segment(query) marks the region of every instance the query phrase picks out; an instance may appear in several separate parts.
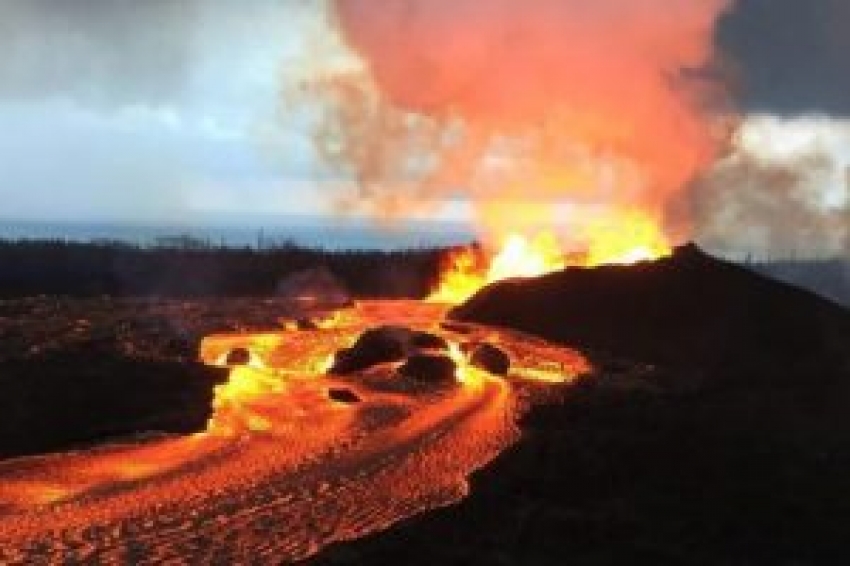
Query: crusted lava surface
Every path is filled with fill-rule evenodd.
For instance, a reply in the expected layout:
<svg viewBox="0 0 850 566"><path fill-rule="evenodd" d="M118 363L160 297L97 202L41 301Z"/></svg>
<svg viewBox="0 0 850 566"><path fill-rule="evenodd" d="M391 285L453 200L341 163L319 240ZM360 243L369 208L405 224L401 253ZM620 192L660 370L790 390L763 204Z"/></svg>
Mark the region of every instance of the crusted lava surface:
<svg viewBox="0 0 850 566"><path fill-rule="evenodd" d="M155 431L181 433L203 430L211 414L213 387L227 378L226 370L208 367L197 362L200 340L209 333L280 327L278 317L299 312L296 305L279 300L233 299L187 300L35 297L0 301L0 458L70 448L111 437Z"/></svg>
<svg viewBox="0 0 850 566"><path fill-rule="evenodd" d="M198 358L211 367L228 371L227 380L212 387L211 415L201 433L116 439L98 446L0 461L0 563L117 563L154 564L174 562L245 564L290 562L314 555L327 546L367 536L420 513L456 503L468 494L468 475L488 464L519 437L515 422L534 400L542 402L589 370L582 354L511 332L472 326L462 335L441 328L445 307L416 301L364 301L326 318L315 316L314 330L284 323L278 330L206 334L200 344ZM363 371L341 376L326 372L334 354L386 329L404 343L404 360L380 360ZM510 376L497 376L470 365L457 344L464 339L499 345L513 361ZM140 383L126 385L125 395L162 395L162 391L139 392L155 378L142 372L130 374ZM250 320L250 313L277 310L259 300L240 316ZM73 403L76 420L98 420ZM20 406L37 415L40 407L23 398ZM17 362L39 368L38 357ZM186 374L165 377L185 382ZM156 382L162 388L186 386ZM53 347L51 356L68 348ZM157 356L138 359L153 363Z"/></svg>

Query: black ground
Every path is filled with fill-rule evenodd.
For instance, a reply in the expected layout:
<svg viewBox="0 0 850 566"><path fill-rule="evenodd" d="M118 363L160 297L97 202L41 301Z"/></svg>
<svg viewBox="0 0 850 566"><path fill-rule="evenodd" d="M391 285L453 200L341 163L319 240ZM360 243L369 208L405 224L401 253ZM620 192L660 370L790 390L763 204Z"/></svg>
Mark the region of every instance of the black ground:
<svg viewBox="0 0 850 566"><path fill-rule="evenodd" d="M118 436L151 431L182 433L203 430L212 410L213 386L227 378L227 370L205 367L197 361L201 339L209 333L247 329L269 329L280 327L279 317L300 313L294 305L276 300L240 299L196 299L189 301L150 299L84 299L38 297L0 302L0 458L63 449Z"/></svg>
<svg viewBox="0 0 850 566"><path fill-rule="evenodd" d="M691 246L667 261L630 268L569 270L532 281L502 283L485 290L453 313L456 318L520 328L591 352L598 371L567 391L562 402L536 408L526 417L522 442L474 477L470 496L460 504L407 522L375 537L330 549L313 560L315 564L845 564L850 558L845 532L850 520L850 410L847 393L850 380L850 313L830 303L706 256Z"/></svg>
<svg viewBox="0 0 850 566"><path fill-rule="evenodd" d="M456 312L455 317L522 329L584 350L592 356L598 371L565 391L560 403L537 407L525 418L523 440L474 477L470 496L456 506L418 517L379 535L323 551L313 564L837 564L850 562L845 538L850 519L849 314L834 304L686 248L670 260L634 267L567 271L532 281L493 285ZM199 338L208 333L242 327L267 328L286 312L285 306L261 299L206 299L178 300L102 298L100 294L161 293L178 287L194 265L212 265L215 252L105 250L59 246L38 252L14 270L21 249L6 248L8 264L0 262L9 294L58 293L94 298L63 299L52 296L0 301L0 456L52 450L141 430L198 430L208 415L212 385L224 375L194 363ZM227 256L219 275L194 278L185 295L238 293L245 276L252 295L267 293L285 270L267 269L277 258L246 251ZM352 281L372 263L356 258ZM77 252L95 263L76 263ZM413 280L404 275L400 290Z"/></svg>

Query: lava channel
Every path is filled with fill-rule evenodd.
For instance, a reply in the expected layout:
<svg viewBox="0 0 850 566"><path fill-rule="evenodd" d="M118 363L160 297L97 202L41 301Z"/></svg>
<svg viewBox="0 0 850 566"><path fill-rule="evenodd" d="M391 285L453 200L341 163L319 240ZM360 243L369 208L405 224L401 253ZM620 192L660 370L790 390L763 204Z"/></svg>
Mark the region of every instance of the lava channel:
<svg viewBox="0 0 850 566"><path fill-rule="evenodd" d="M337 314L330 322L308 330L287 329L278 332L208 336L201 346L201 359L210 364L226 364L227 353L239 348L248 353L247 364L232 368L230 380L217 389L214 411L207 431L187 436L128 441L73 452L15 459L0 463L0 562L5 564L43 562L106 562L150 564L187 558L200 563L286 562L306 558L331 543L358 538L387 527L406 517L458 501L468 491L467 478L518 439L519 391L531 380L547 383L567 381L588 369L587 362L576 352L484 327L443 328L444 306L410 301L369 301ZM389 364L363 375L327 376L328 360L338 348L350 345L366 329L388 323L436 333L448 341L459 366L454 386L430 387L405 385ZM488 341L507 351L513 359L511 373L502 379L466 364L458 344L469 340ZM348 390L357 402L340 402L327 394L333 388Z"/></svg>

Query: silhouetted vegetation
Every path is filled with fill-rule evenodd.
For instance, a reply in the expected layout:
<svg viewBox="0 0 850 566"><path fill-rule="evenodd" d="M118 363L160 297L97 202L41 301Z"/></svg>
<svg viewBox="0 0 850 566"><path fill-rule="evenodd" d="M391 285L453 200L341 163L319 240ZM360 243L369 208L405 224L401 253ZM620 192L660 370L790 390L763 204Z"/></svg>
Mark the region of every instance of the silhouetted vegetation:
<svg viewBox="0 0 850 566"><path fill-rule="evenodd" d="M111 296L119 297L158 296L165 297L268 296L273 294L280 279L293 272L324 265L357 297L420 297L427 294L436 278L444 251L440 249L418 249L394 251L331 251L305 248L289 243L274 243L261 249L217 246L206 240L178 235L156 239L151 246L141 246L113 240L96 240L86 243L79 242L26 240L18 241L0 240L0 298L51 295L79 297ZM850 262L841 259L779 260L748 260L742 264L756 272L808 290L846 306L850 306Z"/></svg>
<svg viewBox="0 0 850 566"><path fill-rule="evenodd" d="M61 241L0 241L0 298L48 295L83 297L104 296L124 297L135 296L192 297L225 296L272 296L279 281L292 272L325 265L356 297L420 297L425 295L436 276L442 251L429 249L386 252L374 251L330 251L302 248L288 243L266 249L213 247L206 242L178 237L160 241L150 248L111 241L72 243Z"/></svg>

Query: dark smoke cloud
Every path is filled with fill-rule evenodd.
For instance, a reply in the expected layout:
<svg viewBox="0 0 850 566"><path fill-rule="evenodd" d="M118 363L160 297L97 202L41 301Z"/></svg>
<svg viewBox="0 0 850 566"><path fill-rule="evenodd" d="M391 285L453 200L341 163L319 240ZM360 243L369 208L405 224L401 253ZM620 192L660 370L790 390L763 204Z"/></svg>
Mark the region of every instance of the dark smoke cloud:
<svg viewBox="0 0 850 566"><path fill-rule="evenodd" d="M791 115L814 112L850 117L850 2L846 0L736 0L735 9L720 23L719 41L739 70L742 101L747 110Z"/></svg>
<svg viewBox="0 0 850 566"><path fill-rule="evenodd" d="M482 225L497 233L505 230L556 229L555 203L641 208L655 218L696 173L712 161L725 135L717 117L727 111L724 87L714 66L714 24L729 3L725 0L535 0L388 0L379 4L366 0L337 0L332 3L341 37L364 64L361 74L350 68L324 76L312 93L326 102L324 122L318 130L319 151L327 160L355 177L359 190L355 200L387 215L461 195L470 202Z"/></svg>
<svg viewBox="0 0 850 566"><path fill-rule="evenodd" d="M66 97L89 105L104 106L131 104L162 104L172 102L179 94L190 74L193 54L193 30L197 21L199 4L195 0L4 0L0 5L0 98L28 100L45 97Z"/></svg>

